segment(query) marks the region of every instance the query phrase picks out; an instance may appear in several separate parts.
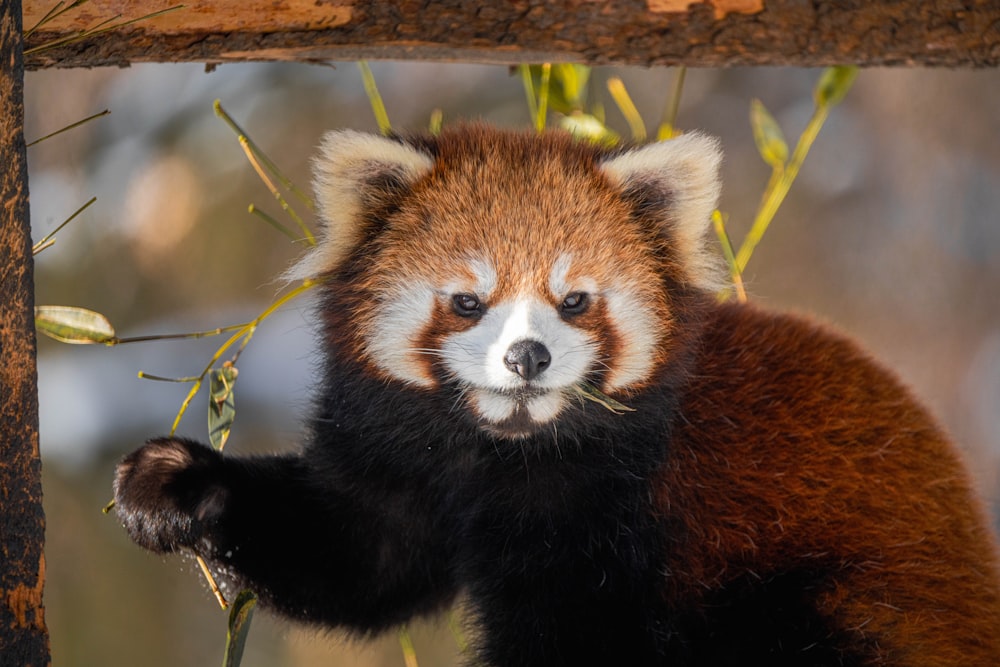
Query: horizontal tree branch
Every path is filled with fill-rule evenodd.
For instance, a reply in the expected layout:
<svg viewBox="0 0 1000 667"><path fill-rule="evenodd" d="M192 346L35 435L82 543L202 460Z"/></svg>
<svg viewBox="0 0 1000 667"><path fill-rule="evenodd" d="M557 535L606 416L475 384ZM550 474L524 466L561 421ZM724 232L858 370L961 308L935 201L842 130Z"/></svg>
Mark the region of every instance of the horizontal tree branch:
<svg viewBox="0 0 1000 667"><path fill-rule="evenodd" d="M505 63L572 61L593 64L721 66L744 65L781 65L814 66L836 64L986 67L1000 65L1000 4L995 0L728 0L656 0L508 0L486 3L476 0L288 0L278 3L267 0L89 0L31 33L26 44L27 68L121 65L137 62L199 61L212 64L247 60L340 61L363 59L408 59ZM56 0L24 0L24 25L29 29L49 11ZM184 7L108 31L75 39L89 29L121 24L179 4ZM59 40L73 40L47 48L39 48Z"/></svg>

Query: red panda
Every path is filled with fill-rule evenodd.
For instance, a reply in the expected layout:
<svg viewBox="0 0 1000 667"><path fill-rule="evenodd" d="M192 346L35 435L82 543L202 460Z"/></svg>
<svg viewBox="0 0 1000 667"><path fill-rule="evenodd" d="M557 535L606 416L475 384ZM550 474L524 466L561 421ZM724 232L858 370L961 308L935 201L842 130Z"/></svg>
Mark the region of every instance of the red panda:
<svg viewBox="0 0 1000 667"><path fill-rule="evenodd" d="M315 168L324 237L290 276L323 276L318 312L325 355L309 434L299 452L254 458L226 456L181 437L153 439L119 463L114 484L117 513L134 542L159 553L190 549L210 562L229 586L253 589L267 607L292 619L369 635L466 599L475 631L476 661L494 666L627 665L1000 665L1000 580L995 542L956 451L934 421L894 377L843 336L800 318L718 300L718 266L706 243L707 224L719 194L717 142L697 133L637 148L604 149L557 132L538 135L466 124L432 137L386 138L346 131L326 135ZM585 399L593 389L631 409Z"/></svg>

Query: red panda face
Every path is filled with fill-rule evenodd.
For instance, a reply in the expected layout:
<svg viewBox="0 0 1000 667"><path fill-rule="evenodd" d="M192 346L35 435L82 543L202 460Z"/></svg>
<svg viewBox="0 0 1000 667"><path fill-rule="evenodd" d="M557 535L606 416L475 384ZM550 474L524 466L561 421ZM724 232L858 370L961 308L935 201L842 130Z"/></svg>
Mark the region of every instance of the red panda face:
<svg viewBox="0 0 1000 667"><path fill-rule="evenodd" d="M662 252L665 243L674 246L676 278L696 284L706 280L700 243L715 198L718 155L713 142L696 135L611 156L562 134L535 136L475 127L460 128L421 145L353 133L336 133L326 137L316 187L326 225L324 241L294 272L295 277L333 271L349 262L355 268L349 286L358 296L346 324L352 353L379 376L424 390L458 387L462 403L489 432L513 438L554 424L579 398L577 388L585 382L612 396L642 389L665 359L673 322L663 274L671 265ZM658 212L662 226L640 222L627 190L638 187L657 193L653 200L670 202L670 209ZM685 218L697 216L697 232L687 228Z"/></svg>

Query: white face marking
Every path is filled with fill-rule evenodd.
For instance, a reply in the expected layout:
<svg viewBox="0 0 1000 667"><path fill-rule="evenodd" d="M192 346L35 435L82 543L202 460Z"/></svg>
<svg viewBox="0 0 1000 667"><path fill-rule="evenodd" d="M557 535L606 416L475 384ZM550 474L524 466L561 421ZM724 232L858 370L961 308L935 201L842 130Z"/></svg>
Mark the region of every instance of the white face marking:
<svg viewBox="0 0 1000 667"><path fill-rule="evenodd" d="M404 284L397 291L383 297L379 312L375 315L372 329L374 333L367 338L367 350L376 365L400 380L421 386L432 386L436 383L428 374L424 357L429 353L416 349L418 335L431 318L436 296L435 290L428 284L418 281Z"/></svg>
<svg viewBox="0 0 1000 667"><path fill-rule="evenodd" d="M474 388L473 404L480 416L487 421L496 423L511 417L519 407L526 408L533 421L543 423L556 417L564 404L562 392L580 382L595 362L595 347L587 333L564 322L552 305L530 297L522 297L515 300L492 305L474 327L446 338L442 346L443 360L449 371L460 381ZM536 341L545 346L551 357L550 366L530 381L525 380L507 367L503 358L513 344L524 340Z"/></svg>
<svg viewBox="0 0 1000 667"><path fill-rule="evenodd" d="M597 291L597 284L592 278L583 277L570 284L568 277L568 273L572 263L572 256L564 252L555 262L550 273L548 286L552 295L558 299L562 299L572 292L581 292L592 294Z"/></svg>
<svg viewBox="0 0 1000 667"><path fill-rule="evenodd" d="M551 293L558 298L565 296L570 290L567 280L568 272L572 262L572 256L567 253L563 253L554 263L549 278L549 288Z"/></svg>
<svg viewBox="0 0 1000 667"><path fill-rule="evenodd" d="M545 423L555 418L560 412L564 405L564 398L562 394L558 392L550 392L531 398L527 403L528 412L532 420L538 423Z"/></svg>
<svg viewBox="0 0 1000 667"><path fill-rule="evenodd" d="M480 416L489 422L496 423L500 422L512 416L516 409L517 405L514 399L506 395L496 393L491 391L478 389L474 391L472 395L474 400L476 409Z"/></svg>
<svg viewBox="0 0 1000 667"><path fill-rule="evenodd" d="M397 379L417 386L432 387L438 383L430 371L431 361L441 361L452 376L467 388L471 406L483 421L497 425L516 416L540 425L555 419L569 402L567 390L580 383L597 364L598 341L592 340L590 334L563 319L550 300L526 294L504 302L490 303L488 296L497 288L497 274L488 262L472 258L468 264L471 277L438 286L419 279L398 281L401 287L381 295L367 341L367 351L375 365ZM588 277L568 279L572 256L563 253L552 266L547 286L557 300L577 290L603 300L620 342L616 359L608 366L605 390L618 390L646 380L663 337L642 299L621 283L598 293L596 281ZM434 314L438 301L451 299L454 294L472 292L487 304L487 311L470 328L446 337L439 350L417 350L421 336ZM505 358L512 345L521 341L533 341L542 344L550 355L549 365L536 376L527 381L506 365Z"/></svg>
<svg viewBox="0 0 1000 667"><path fill-rule="evenodd" d="M528 383L504 365L504 356L512 344L522 340L536 340L547 348L551 356L550 366L529 384L536 389L562 389L578 383L590 368L594 358L593 346L586 333L564 322L554 307L532 298L524 298L490 307L480 321L472 328L446 338L442 348L446 365L456 377L472 386L504 392L527 388Z"/></svg>
<svg viewBox="0 0 1000 667"><path fill-rule="evenodd" d="M661 342L660 332L656 331L656 320L649 315L648 308L625 288L608 289L604 294L610 319L614 324L622 345L606 379L606 389L611 390L623 388L646 379L651 371L656 348Z"/></svg>
<svg viewBox="0 0 1000 667"><path fill-rule="evenodd" d="M491 264L483 260L477 259L473 259L469 261L470 268L475 280L474 293L482 297L487 297L492 293L496 286L497 277L495 270Z"/></svg>

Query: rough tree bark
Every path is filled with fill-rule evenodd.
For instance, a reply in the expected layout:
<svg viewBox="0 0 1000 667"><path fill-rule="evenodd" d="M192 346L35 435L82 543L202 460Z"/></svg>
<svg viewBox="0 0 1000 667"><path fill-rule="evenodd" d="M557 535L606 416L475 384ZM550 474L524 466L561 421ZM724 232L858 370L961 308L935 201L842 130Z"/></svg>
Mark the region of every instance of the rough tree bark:
<svg viewBox="0 0 1000 667"><path fill-rule="evenodd" d="M1000 1L987 0L520 0L486 3L475 0L115 0L94 0L57 18L29 38L27 68L116 65L147 61L194 61L214 63L248 60L344 61L365 58L482 61L502 63L570 61L593 64L722 66L729 65L783 65L810 66L840 64L889 65L989 66L1000 65ZM119 23L180 4L184 8L105 33L46 50L31 50L47 42L71 37L106 20ZM25 0L25 24L32 27L52 6L50 0Z"/></svg>
<svg viewBox="0 0 1000 667"><path fill-rule="evenodd" d="M23 134L23 76L21 0L4 0L0 5L0 189L0 367L0 665L39 667L50 664L48 636L42 602L45 565L43 553L44 531L38 438L38 415L33 307L33 268L29 222L26 152Z"/></svg>

